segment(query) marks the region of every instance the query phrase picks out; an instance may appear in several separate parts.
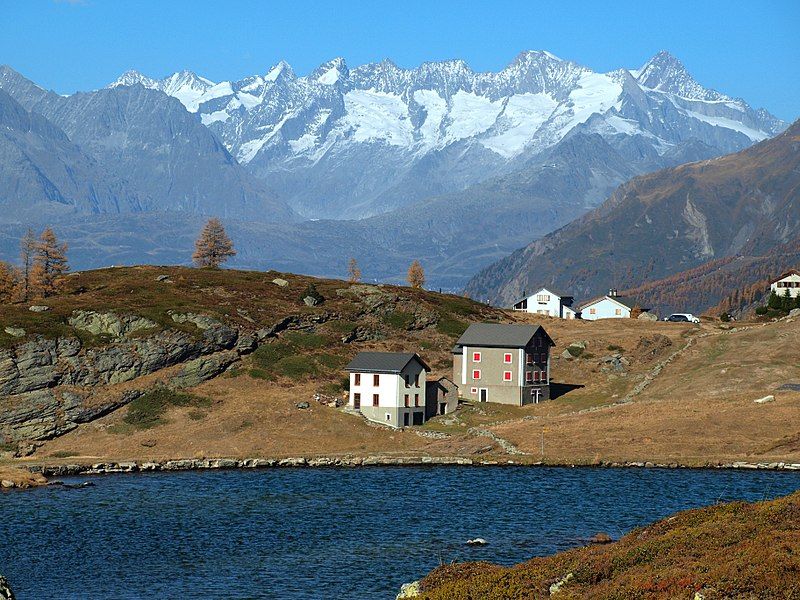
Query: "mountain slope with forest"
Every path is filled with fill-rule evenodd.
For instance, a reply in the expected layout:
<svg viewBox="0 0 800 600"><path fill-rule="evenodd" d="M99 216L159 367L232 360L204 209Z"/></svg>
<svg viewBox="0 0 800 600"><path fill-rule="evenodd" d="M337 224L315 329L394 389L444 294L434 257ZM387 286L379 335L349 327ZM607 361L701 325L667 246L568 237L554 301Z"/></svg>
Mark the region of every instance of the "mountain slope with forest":
<svg viewBox="0 0 800 600"><path fill-rule="evenodd" d="M782 134L738 153L715 159L692 163L634 179L619 188L603 205L567 226L527 246L480 272L467 286L467 292L477 298L508 304L527 291L546 284L569 290L579 298L604 292L608 287L639 288L649 280L658 280L720 259L772 256L787 244L783 252L789 251L800 227L800 121ZM721 289L703 301L690 297L661 298L661 308L678 308L682 299L692 303L691 309L700 310L716 304L724 293Z"/></svg>

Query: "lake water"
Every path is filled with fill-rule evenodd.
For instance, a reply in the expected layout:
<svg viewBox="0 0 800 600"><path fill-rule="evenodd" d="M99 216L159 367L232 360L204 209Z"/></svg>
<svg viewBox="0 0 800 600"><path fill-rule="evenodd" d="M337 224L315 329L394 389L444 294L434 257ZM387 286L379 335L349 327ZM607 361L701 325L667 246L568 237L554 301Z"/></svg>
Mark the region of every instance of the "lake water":
<svg viewBox="0 0 800 600"><path fill-rule="evenodd" d="M616 536L682 509L733 499L756 500L784 495L800 488L800 472L560 468L375 467L347 469L287 469L136 474L69 479L73 482L91 480L96 486L74 490L54 487L0 494L0 572L8 577L19 600L82 598L321 598L393 598L402 583L419 578L442 561L483 559L508 564L571 547L601 530ZM490 543L484 547L467 547L464 541L480 535Z"/></svg>

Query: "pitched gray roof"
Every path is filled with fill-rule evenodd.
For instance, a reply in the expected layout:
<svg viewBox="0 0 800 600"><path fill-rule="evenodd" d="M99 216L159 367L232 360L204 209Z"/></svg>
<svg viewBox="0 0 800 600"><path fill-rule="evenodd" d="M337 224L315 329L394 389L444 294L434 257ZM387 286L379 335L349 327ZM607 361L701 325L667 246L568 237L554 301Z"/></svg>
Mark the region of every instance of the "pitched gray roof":
<svg viewBox="0 0 800 600"><path fill-rule="evenodd" d="M604 295L592 299L580 305L581 310L582 309L590 305L607 298L627 307L632 310L638 306L642 311L646 312L650 310L649 308L645 308L635 297L611 296Z"/></svg>
<svg viewBox="0 0 800 600"><path fill-rule="evenodd" d="M525 348L531 340L540 330L551 343L553 342L541 326L517 324L475 323L470 325L463 335L457 341L455 350L463 346L475 346L509 348Z"/></svg>
<svg viewBox="0 0 800 600"><path fill-rule="evenodd" d="M400 373L406 366L410 362L416 359L426 370L430 370L426 363L415 353L377 352L361 352L347 365L346 370L350 371L384 373Z"/></svg>

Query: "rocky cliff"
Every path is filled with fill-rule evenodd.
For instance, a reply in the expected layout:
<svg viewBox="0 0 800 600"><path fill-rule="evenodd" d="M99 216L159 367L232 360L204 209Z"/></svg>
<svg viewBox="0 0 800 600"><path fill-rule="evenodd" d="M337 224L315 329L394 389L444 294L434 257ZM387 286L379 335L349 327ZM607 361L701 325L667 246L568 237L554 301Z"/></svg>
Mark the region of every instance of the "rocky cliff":
<svg viewBox="0 0 800 600"><path fill-rule="evenodd" d="M168 385L178 388L194 386L221 373L241 356L256 348L257 336L203 315L175 313L171 316L176 325L190 325L182 329L158 329L156 323L134 315L121 316L110 312L76 311L69 320L75 336L50 339L41 336L0 351L0 436L13 443L28 443L61 435L83 423L96 419L130 402L142 393L141 386L116 386L174 366L167 379ZM107 340L106 344L95 346L80 339L87 334L92 341ZM262 330L262 338L275 332Z"/></svg>

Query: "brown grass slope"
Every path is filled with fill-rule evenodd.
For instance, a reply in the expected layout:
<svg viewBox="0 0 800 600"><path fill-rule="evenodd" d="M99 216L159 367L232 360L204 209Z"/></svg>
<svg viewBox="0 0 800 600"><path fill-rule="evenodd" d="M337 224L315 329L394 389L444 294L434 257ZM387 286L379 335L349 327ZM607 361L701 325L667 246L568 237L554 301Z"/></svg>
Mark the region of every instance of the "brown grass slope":
<svg viewBox="0 0 800 600"><path fill-rule="evenodd" d="M593 599L742 599L755 600L800 598L800 492L777 500L752 504L737 502L682 512L646 527L637 529L613 544L576 549L507 568L484 563L467 563L440 567L422 580L423 598L430 600L475 600L526 599L554 597L565 600L580 598ZM551 595L550 585L568 579L559 591Z"/></svg>
<svg viewBox="0 0 800 600"><path fill-rule="evenodd" d="M633 179L622 186L600 208L478 273L466 288L470 295L507 304L524 292L545 284L568 290L580 297L595 295L612 285L621 289L637 287L647 280L657 280L698 266L711 260L734 256L767 256L775 248L790 241L800 228L800 121L781 134L738 153L716 159L687 164ZM708 306L692 306L696 311ZM680 308L665 304L662 308Z"/></svg>

